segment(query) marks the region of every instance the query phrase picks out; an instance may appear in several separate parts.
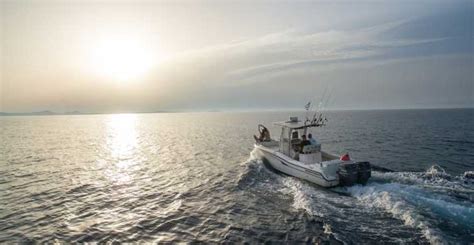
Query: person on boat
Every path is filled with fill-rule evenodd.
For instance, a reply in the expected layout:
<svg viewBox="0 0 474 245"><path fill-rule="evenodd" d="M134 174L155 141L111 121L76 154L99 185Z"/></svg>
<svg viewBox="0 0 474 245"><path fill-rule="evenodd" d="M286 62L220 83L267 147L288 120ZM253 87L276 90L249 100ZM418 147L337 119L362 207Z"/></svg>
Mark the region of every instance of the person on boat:
<svg viewBox="0 0 474 245"><path fill-rule="evenodd" d="M268 129L262 125L260 125L259 128L259 133L260 133L259 137L258 137L254 135L254 139L258 142L269 141L271 141L270 133Z"/></svg>
<svg viewBox="0 0 474 245"><path fill-rule="evenodd" d="M318 141L314 138L313 138L311 133L309 133L308 136L308 140L310 141L311 145L318 145Z"/></svg>
<svg viewBox="0 0 474 245"><path fill-rule="evenodd" d="M302 140L300 144L300 153L302 153L304 146L312 144L311 143L308 139L307 141L306 135L303 134L302 136Z"/></svg>
<svg viewBox="0 0 474 245"><path fill-rule="evenodd" d="M266 128L265 127L262 134L263 134L262 140L265 141L271 141L270 133L268 129Z"/></svg>

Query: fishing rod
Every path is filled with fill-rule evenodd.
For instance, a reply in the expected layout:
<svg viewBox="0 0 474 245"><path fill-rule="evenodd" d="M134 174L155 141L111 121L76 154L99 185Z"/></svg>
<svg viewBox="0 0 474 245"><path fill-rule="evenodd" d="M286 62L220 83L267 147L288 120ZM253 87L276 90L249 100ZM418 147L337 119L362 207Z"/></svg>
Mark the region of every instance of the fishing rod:
<svg viewBox="0 0 474 245"><path fill-rule="evenodd" d="M312 103L316 100L317 96L314 96L305 106L306 113L305 116L306 117L305 124L306 122L310 122L313 121L309 119L308 114L312 110L314 103Z"/></svg>
<svg viewBox="0 0 474 245"><path fill-rule="evenodd" d="M328 107L327 106L329 102L332 97L333 89L331 88L329 92L329 94L327 98L326 99L325 104L324 102L324 107Z"/></svg>
<svg viewBox="0 0 474 245"><path fill-rule="evenodd" d="M309 119L308 114L309 112L312 108L314 104L312 100L316 100L316 96L312 99L305 105L305 109L306 111L305 115L306 121L305 119L305 124L309 122L311 124L323 124L325 120L327 122L327 118L323 117L321 112L322 108L326 107L331 97L328 93L332 94L332 90L331 88L329 92L329 83L327 83L323 92L322 96L319 101L311 120Z"/></svg>
<svg viewBox="0 0 474 245"><path fill-rule="evenodd" d="M329 83L328 83L325 89L322 97L319 103L318 108L314 115L313 116L313 121L314 123L324 125L324 122L327 122L327 118L325 116L324 119L321 110L326 107L331 97L333 89L329 89ZM329 90L329 95L328 92L328 88ZM318 113L319 111L319 115L318 117Z"/></svg>
<svg viewBox="0 0 474 245"><path fill-rule="evenodd" d="M323 95L318 104L318 107L317 109L318 111L322 100L325 96L326 92L327 94L328 85L327 85L324 90ZM317 96L314 96L314 100L316 100ZM312 104L310 108L314 105Z"/></svg>
<svg viewBox="0 0 474 245"><path fill-rule="evenodd" d="M321 98L318 104L318 107L316 112L319 112L321 109L322 104L326 97L328 90L329 84L327 84L325 88Z"/></svg>
<svg viewBox="0 0 474 245"><path fill-rule="evenodd" d="M306 126L306 124L309 120L308 116L309 110L311 106L311 101L312 103L311 99L305 106L306 113L305 114L305 118L306 118L304 123Z"/></svg>

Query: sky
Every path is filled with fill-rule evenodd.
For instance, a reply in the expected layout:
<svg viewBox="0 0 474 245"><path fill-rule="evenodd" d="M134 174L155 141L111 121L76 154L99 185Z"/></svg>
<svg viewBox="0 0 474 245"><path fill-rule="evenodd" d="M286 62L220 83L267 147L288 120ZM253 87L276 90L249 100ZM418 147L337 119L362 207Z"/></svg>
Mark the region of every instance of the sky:
<svg viewBox="0 0 474 245"><path fill-rule="evenodd" d="M407 0L379 1L117 1L14 1L2 0L0 4L0 111L7 112L55 111L116 112L289 109L302 108L309 100L328 109L454 108L459 107L474 107L474 1Z"/></svg>

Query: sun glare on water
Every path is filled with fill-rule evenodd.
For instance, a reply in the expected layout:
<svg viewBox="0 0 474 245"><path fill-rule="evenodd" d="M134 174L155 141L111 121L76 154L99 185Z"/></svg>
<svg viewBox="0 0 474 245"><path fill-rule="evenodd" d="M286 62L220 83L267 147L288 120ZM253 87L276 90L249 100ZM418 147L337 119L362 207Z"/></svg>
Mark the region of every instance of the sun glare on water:
<svg viewBox="0 0 474 245"><path fill-rule="evenodd" d="M92 51L92 62L91 62L96 73L108 79L112 79L116 81L125 82L130 82L135 81L150 71L153 65L152 53L137 42L129 40L111 40L102 42Z"/></svg>

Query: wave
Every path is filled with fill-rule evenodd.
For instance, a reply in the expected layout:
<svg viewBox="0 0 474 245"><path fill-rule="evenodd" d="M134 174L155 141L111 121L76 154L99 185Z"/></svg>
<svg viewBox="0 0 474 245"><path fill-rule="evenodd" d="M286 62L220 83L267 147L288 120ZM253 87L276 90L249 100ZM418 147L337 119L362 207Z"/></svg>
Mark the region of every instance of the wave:
<svg viewBox="0 0 474 245"><path fill-rule="evenodd" d="M460 200L474 202L474 179L471 178L470 173L471 171L467 171L462 175L456 176L452 176L445 172L442 168L437 165L433 165L424 172L393 172L387 173L373 172L373 177L371 182L392 183L396 183L421 187L435 193L448 195L455 197Z"/></svg>
<svg viewBox="0 0 474 245"><path fill-rule="evenodd" d="M405 225L421 230L423 235L430 243L435 244L446 243L451 237L447 236L440 228L449 228L447 224L455 224L453 229L458 228L464 229L468 231L474 227L474 209L472 205L474 198L474 191L472 183L466 176L451 176L438 165L434 165L424 172L384 172L386 173L374 172L374 179L367 186L355 186L347 188L347 192L361 202L371 207L384 210L389 213L395 218L402 220Z"/></svg>
<svg viewBox="0 0 474 245"><path fill-rule="evenodd" d="M237 178L237 186L241 189L246 189L251 186L259 182L259 180L266 179L261 176L265 171L262 161L255 158L251 156L249 159L241 164L244 168L244 169L239 175Z"/></svg>
<svg viewBox="0 0 474 245"><path fill-rule="evenodd" d="M266 190L293 196L293 208L304 211L313 216L320 217L336 238L343 241L357 239L364 231L352 237L347 237L349 233L357 229L357 225L363 226L372 231L372 236L390 232L398 229L399 223L387 221L383 227L367 218L379 215L377 219L383 220L383 213L387 213L396 220L400 220L408 228L420 231L422 236L429 242L433 244L440 244L455 241L461 242L472 239L474 223L474 187L470 173L459 176L451 176L440 167L435 164L424 172L407 172L373 171L373 176L366 186L358 185L351 187L341 187L330 189L326 189L295 178L284 175L276 175L263 166L259 161L251 157L247 166L247 171L240 180L248 184L251 178L255 185L264 185ZM457 235L460 230L464 231L466 235L461 237ZM414 240L403 240L409 243Z"/></svg>
<svg viewBox="0 0 474 245"><path fill-rule="evenodd" d="M352 187L348 189L350 193L360 201L369 206L383 209L394 216L393 217L403 220L405 225L416 228L421 229L425 237L432 243L440 243L444 242L440 231L434 227L430 226L429 222L424 221L424 217L418 213L416 205L411 205L409 200L415 196L408 190L404 189L398 184L370 184L372 185L362 187L360 186Z"/></svg>

